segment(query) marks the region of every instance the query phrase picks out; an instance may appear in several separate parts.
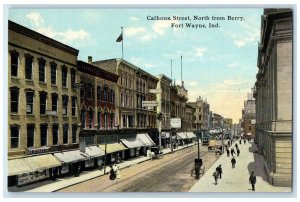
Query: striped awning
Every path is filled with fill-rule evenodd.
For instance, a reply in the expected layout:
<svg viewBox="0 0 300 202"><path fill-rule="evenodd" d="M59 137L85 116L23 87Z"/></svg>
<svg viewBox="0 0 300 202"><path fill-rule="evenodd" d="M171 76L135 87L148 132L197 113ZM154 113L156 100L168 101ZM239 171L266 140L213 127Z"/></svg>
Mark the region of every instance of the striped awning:
<svg viewBox="0 0 300 202"><path fill-rule="evenodd" d="M54 155L57 159L63 163L74 163L79 161L86 160L88 157L88 155L79 151L80 150L72 150L74 151L69 151L65 152L55 153Z"/></svg>
<svg viewBox="0 0 300 202"><path fill-rule="evenodd" d="M185 134L184 132L178 132L177 135L177 139L188 139L188 138Z"/></svg>
<svg viewBox="0 0 300 202"><path fill-rule="evenodd" d="M43 155L35 156L24 158L9 160L8 163L8 176L16 175L20 174L25 173L42 170L60 166L62 165L61 162L56 159L53 155L49 154L45 155Z"/></svg>
<svg viewBox="0 0 300 202"><path fill-rule="evenodd" d="M186 132L186 134L189 139L196 138L196 135L192 132Z"/></svg>
<svg viewBox="0 0 300 202"><path fill-rule="evenodd" d="M146 146L146 145L142 143L142 142L135 138L130 138L126 139L120 139L120 140L126 147L131 148L137 148L141 147Z"/></svg>
<svg viewBox="0 0 300 202"><path fill-rule="evenodd" d="M121 144L117 143L109 143L111 144L106 144L106 153L113 153L119 151L120 151L128 149ZM101 147L99 148L102 149L104 152L105 150L105 144L101 144L97 146Z"/></svg>
<svg viewBox="0 0 300 202"><path fill-rule="evenodd" d="M137 134L137 139L143 143L144 145L148 147L155 146L155 144L151 138L150 138L148 134L144 133L142 134Z"/></svg>

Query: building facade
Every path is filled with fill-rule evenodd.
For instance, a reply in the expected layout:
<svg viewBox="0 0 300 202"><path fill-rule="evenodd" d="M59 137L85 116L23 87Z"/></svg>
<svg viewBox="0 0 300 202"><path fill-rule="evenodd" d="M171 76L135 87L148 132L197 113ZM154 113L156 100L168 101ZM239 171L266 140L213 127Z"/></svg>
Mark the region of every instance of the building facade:
<svg viewBox="0 0 300 202"><path fill-rule="evenodd" d="M265 157L265 167L270 184L277 186L292 186L292 95L292 79L293 37L293 14L291 9L265 9L262 17L261 34L261 38L259 46L258 61L258 68L255 97L256 99L256 138L260 149L260 153Z"/></svg>
<svg viewBox="0 0 300 202"><path fill-rule="evenodd" d="M247 100L244 101L244 107L242 111L242 120L243 120L242 124L243 130L243 136L247 138L248 137L254 138L255 136L255 131L256 115L255 98L254 100L253 94L255 90L255 88L251 88L251 93L248 93Z"/></svg>
<svg viewBox="0 0 300 202"><path fill-rule="evenodd" d="M292 186L292 180L292 121L292 73L293 43L293 14L291 9L265 9L262 18L261 33L261 37L258 49L258 67L257 80L255 85L256 89L255 95L256 101L256 140L259 146L260 152L264 157L265 161L265 169L267 173L270 184L277 186Z"/></svg>

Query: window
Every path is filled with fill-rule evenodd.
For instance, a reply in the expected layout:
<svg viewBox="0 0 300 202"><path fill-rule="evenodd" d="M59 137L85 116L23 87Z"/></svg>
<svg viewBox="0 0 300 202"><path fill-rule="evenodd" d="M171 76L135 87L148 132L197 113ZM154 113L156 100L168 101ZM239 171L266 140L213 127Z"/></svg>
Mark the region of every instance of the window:
<svg viewBox="0 0 300 202"><path fill-rule="evenodd" d="M106 112L104 115L104 125L105 129L108 128L108 115Z"/></svg>
<svg viewBox="0 0 300 202"><path fill-rule="evenodd" d="M104 87L104 101L106 101L107 103L108 99L108 88L106 87Z"/></svg>
<svg viewBox="0 0 300 202"><path fill-rule="evenodd" d="M25 58L25 79L32 80L32 65L33 57L29 55L26 55Z"/></svg>
<svg viewBox="0 0 300 202"><path fill-rule="evenodd" d="M114 126L114 115L113 112L110 116L110 125L112 129Z"/></svg>
<svg viewBox="0 0 300 202"><path fill-rule="evenodd" d="M101 101L101 87L99 86L97 86L97 101Z"/></svg>
<svg viewBox="0 0 300 202"><path fill-rule="evenodd" d="M67 86L67 69L64 65L64 67L62 67L62 86L65 87Z"/></svg>
<svg viewBox="0 0 300 202"><path fill-rule="evenodd" d="M27 148L35 147L34 146L34 131L35 125L31 124L28 124L27 127Z"/></svg>
<svg viewBox="0 0 300 202"><path fill-rule="evenodd" d="M52 95L52 99L51 97L52 101L52 110L57 112L58 99L58 95L54 93Z"/></svg>
<svg viewBox="0 0 300 202"><path fill-rule="evenodd" d="M87 84L87 91L86 98L93 99L93 85L91 84Z"/></svg>
<svg viewBox="0 0 300 202"><path fill-rule="evenodd" d="M11 106L11 113L18 113L18 109L19 93L19 89L14 87L15 88L11 88L10 90L11 96L11 102L10 100Z"/></svg>
<svg viewBox="0 0 300 202"><path fill-rule="evenodd" d="M52 63L51 64L51 84L56 85L57 75L57 66L54 62Z"/></svg>
<svg viewBox="0 0 300 202"><path fill-rule="evenodd" d="M11 135L11 144L10 142L11 148L18 148L19 146L19 129L20 129L18 125L13 125L10 127Z"/></svg>
<svg viewBox="0 0 300 202"><path fill-rule="evenodd" d="M19 60L19 55L16 51L12 51L11 54L11 76L16 77L18 76L18 72Z"/></svg>
<svg viewBox="0 0 300 202"><path fill-rule="evenodd" d="M32 91L27 91L26 94L26 114L33 114L33 100L34 92Z"/></svg>
<svg viewBox="0 0 300 202"><path fill-rule="evenodd" d="M85 111L82 110L81 113L81 122L82 128L85 128Z"/></svg>
<svg viewBox="0 0 300 202"><path fill-rule="evenodd" d="M40 126L40 130L41 140L40 138L41 143L41 147L46 146L47 146L47 127L49 127L45 124L41 124Z"/></svg>
<svg viewBox="0 0 300 202"><path fill-rule="evenodd" d="M40 92L40 113L41 115L45 115L46 113L46 105L47 93L43 92Z"/></svg>
<svg viewBox="0 0 300 202"><path fill-rule="evenodd" d="M75 69L71 69L71 86L74 87L76 82L76 70Z"/></svg>
<svg viewBox="0 0 300 202"><path fill-rule="evenodd" d="M76 116L76 102L77 98L76 97L72 97L72 116Z"/></svg>
<svg viewBox="0 0 300 202"><path fill-rule="evenodd" d="M98 124L97 122L98 126L98 129L101 129L101 112L97 112L97 118Z"/></svg>
<svg viewBox="0 0 300 202"><path fill-rule="evenodd" d="M251 126L249 126L249 132L251 130Z"/></svg>
<svg viewBox="0 0 300 202"><path fill-rule="evenodd" d="M63 115L67 115L68 109L68 96L67 95L63 95L62 98L63 105L62 106L62 113Z"/></svg>
<svg viewBox="0 0 300 202"><path fill-rule="evenodd" d="M89 128L92 128L93 124L93 111L89 111Z"/></svg>
<svg viewBox="0 0 300 202"><path fill-rule="evenodd" d="M39 81L42 82L46 82L45 77L46 79L45 72L46 74L45 67L45 60L43 59L39 59Z"/></svg>
<svg viewBox="0 0 300 202"><path fill-rule="evenodd" d="M112 103L114 103L115 95L113 90L111 88L110 97L111 100L109 101Z"/></svg>
<svg viewBox="0 0 300 202"><path fill-rule="evenodd" d="M76 143L77 137L76 139L77 126L78 125L74 124L72 126L72 143Z"/></svg>
<svg viewBox="0 0 300 202"><path fill-rule="evenodd" d="M68 144L68 135L69 125L67 124L63 124L63 144Z"/></svg>
<svg viewBox="0 0 300 202"><path fill-rule="evenodd" d="M59 125L57 124L53 124L52 126L53 140L53 145L58 145L59 143Z"/></svg>

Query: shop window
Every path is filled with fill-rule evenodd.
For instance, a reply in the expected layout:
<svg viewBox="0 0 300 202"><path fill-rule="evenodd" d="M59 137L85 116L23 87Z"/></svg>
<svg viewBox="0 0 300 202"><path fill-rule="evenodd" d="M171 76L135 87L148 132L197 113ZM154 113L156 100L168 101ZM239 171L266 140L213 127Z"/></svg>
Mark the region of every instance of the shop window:
<svg viewBox="0 0 300 202"><path fill-rule="evenodd" d="M40 130L41 140L40 144L41 142L41 147L46 146L47 146L47 126L46 124L42 124L41 126L40 124Z"/></svg>
<svg viewBox="0 0 300 202"><path fill-rule="evenodd" d="M63 144L68 144L68 135L69 125L67 124L63 124Z"/></svg>
<svg viewBox="0 0 300 202"><path fill-rule="evenodd" d="M26 93L26 114L33 114L33 108L34 106L33 101L34 93L33 91L29 91L27 92Z"/></svg>
<svg viewBox="0 0 300 202"><path fill-rule="evenodd" d="M53 145L59 145L59 125L57 124L53 124L52 127L53 142Z"/></svg>
<svg viewBox="0 0 300 202"><path fill-rule="evenodd" d="M45 60L41 59L39 59L39 81L42 82L46 82L46 73L45 69L46 71L45 62L46 64Z"/></svg>
<svg viewBox="0 0 300 202"><path fill-rule="evenodd" d="M20 127L17 125L13 125L10 127L11 135L11 142L10 147L13 148L18 148L19 146L19 131Z"/></svg>
<svg viewBox="0 0 300 202"><path fill-rule="evenodd" d="M25 58L25 79L32 80L32 67L33 57L29 55L26 55Z"/></svg>
<svg viewBox="0 0 300 202"><path fill-rule="evenodd" d="M46 113L46 104L47 94L44 92L40 92L40 113L41 115L45 115Z"/></svg>
<svg viewBox="0 0 300 202"><path fill-rule="evenodd" d="M62 73L62 86L65 87L67 86L67 68L66 67L62 67L62 71L61 69Z"/></svg>
<svg viewBox="0 0 300 202"><path fill-rule="evenodd" d="M35 125L33 124L28 124L27 127L27 148L35 147L34 146L34 131Z"/></svg>
<svg viewBox="0 0 300 202"><path fill-rule="evenodd" d="M57 65L55 63L51 63L51 83L52 85L56 85L57 75Z"/></svg>
<svg viewBox="0 0 300 202"><path fill-rule="evenodd" d="M18 76L19 59L19 55L16 51L12 51L11 54L11 76L16 77Z"/></svg>
<svg viewBox="0 0 300 202"><path fill-rule="evenodd" d="M11 108L11 113L18 113L18 109L19 95L19 89L17 88L11 88L10 91L10 96L11 102L10 100Z"/></svg>

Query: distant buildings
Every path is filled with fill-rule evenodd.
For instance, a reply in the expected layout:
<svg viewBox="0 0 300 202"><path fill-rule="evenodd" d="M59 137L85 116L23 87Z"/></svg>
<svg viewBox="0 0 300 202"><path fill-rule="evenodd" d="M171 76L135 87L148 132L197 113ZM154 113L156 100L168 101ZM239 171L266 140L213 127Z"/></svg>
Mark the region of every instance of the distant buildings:
<svg viewBox="0 0 300 202"><path fill-rule="evenodd" d="M251 88L251 93L248 93L248 97L247 100L244 101L244 107L242 111L242 123L243 133L243 137L247 138L249 137L254 138L255 136L255 132L256 114L256 109L255 100L253 96L254 91L255 93L255 88Z"/></svg>
<svg viewBox="0 0 300 202"><path fill-rule="evenodd" d="M255 84L256 90L254 94L256 101L256 137L259 147L259 152L265 157L265 169L268 175L268 179L271 184L277 186L291 186L293 181L292 178L292 142L292 88L293 40L293 14L291 9L265 9L262 18L261 33L261 37L258 49L258 67L257 80Z"/></svg>

